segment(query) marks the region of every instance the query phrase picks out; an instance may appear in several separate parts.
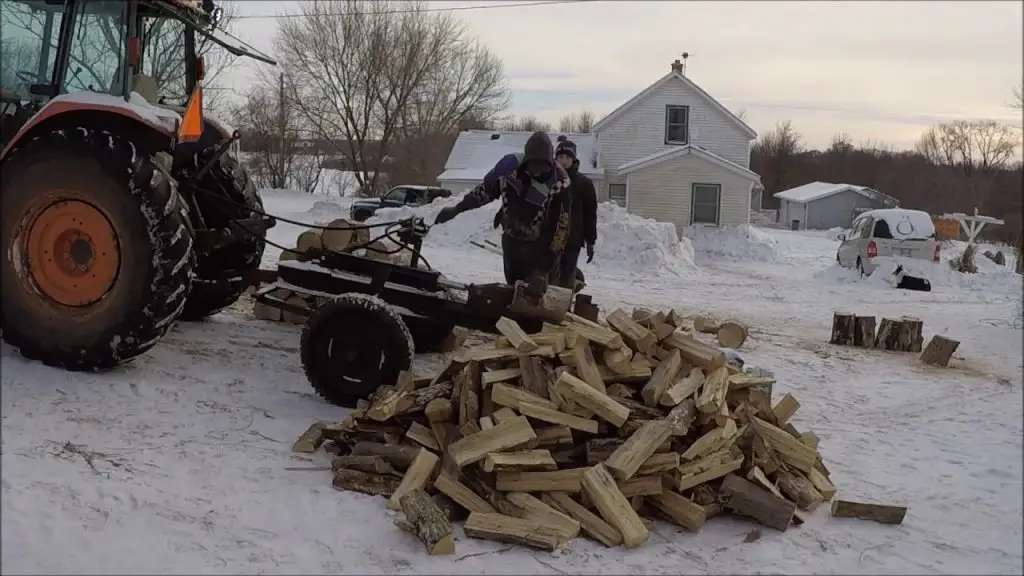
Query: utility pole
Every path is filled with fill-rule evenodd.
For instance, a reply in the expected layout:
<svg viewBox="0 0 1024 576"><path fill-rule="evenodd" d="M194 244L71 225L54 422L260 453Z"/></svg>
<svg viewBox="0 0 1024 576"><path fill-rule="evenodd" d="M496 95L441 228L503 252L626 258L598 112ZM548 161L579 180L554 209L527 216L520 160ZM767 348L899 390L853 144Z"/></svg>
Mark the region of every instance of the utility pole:
<svg viewBox="0 0 1024 576"><path fill-rule="evenodd" d="M286 135L285 90L284 75L283 72L279 74L278 115L278 139L279 145L278 174L280 179L279 186L281 188L287 187L287 178L285 174Z"/></svg>

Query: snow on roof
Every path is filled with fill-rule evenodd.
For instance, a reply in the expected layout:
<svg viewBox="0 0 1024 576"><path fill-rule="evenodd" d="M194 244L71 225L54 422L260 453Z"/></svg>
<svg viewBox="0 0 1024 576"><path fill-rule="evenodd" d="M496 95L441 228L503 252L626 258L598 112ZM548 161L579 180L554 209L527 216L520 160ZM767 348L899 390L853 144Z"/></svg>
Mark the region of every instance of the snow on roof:
<svg viewBox="0 0 1024 576"><path fill-rule="evenodd" d="M480 180L504 156L511 153L522 152L526 142L532 132L506 132L486 130L468 130L460 133L447 160L444 172L438 176L438 181L465 180ZM597 138L592 134L549 132L553 147L557 145L557 137L563 134L577 146L577 156L580 162L580 172L593 177L603 175L603 170L595 165L597 158Z"/></svg>
<svg viewBox="0 0 1024 576"><path fill-rule="evenodd" d="M717 155L702 147L695 145L684 145L686 146L670 147L641 158L628 162L619 167L617 171L620 175L627 174L672 159L692 154L723 168L750 179L755 182L760 183L760 176L750 170Z"/></svg>
<svg viewBox="0 0 1024 576"><path fill-rule="evenodd" d="M775 193L773 196L780 199L800 203L806 203L846 191L851 190L864 196L892 205L898 205L898 201L882 193L868 187L843 183L833 183L817 181Z"/></svg>

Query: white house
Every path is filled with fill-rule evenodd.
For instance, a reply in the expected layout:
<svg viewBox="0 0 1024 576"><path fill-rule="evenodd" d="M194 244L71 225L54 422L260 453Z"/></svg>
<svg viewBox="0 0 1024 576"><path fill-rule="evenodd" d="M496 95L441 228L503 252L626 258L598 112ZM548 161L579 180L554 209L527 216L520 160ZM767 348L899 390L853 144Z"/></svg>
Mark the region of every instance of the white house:
<svg viewBox="0 0 1024 576"><path fill-rule="evenodd" d="M753 130L684 75L678 59L671 66L670 72L609 114L594 126L592 134L568 134L578 146L581 167L594 178L600 200L614 200L638 215L674 223L678 229L695 224L732 225L749 223L752 190L760 177L749 169L751 144L757 135ZM502 154L521 150L529 134L483 131L471 131L460 134L439 181L457 193L475 184Z"/></svg>
<svg viewBox="0 0 1024 576"><path fill-rule="evenodd" d="M522 152L530 132L499 132L488 130L471 130L460 133L446 162L444 171L437 177L440 185L451 190L456 195L463 193L480 183L486 173L504 156L510 153ZM557 146L557 137L564 135L577 145L577 157L580 163L579 170L593 179L596 189L600 189L604 176L604 171L598 167L597 141L594 134L586 134L551 132L552 146Z"/></svg>

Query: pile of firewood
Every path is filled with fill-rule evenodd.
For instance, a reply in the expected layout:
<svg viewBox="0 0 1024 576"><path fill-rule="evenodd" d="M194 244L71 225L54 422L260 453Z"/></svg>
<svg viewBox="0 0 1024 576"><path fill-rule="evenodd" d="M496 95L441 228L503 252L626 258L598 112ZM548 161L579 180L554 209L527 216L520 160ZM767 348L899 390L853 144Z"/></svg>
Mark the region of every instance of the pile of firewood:
<svg viewBox="0 0 1024 576"><path fill-rule="evenodd" d="M496 326L503 335L491 346L457 350L444 370L429 380L403 373L394 385L385 385L339 423L315 423L292 447L297 453L324 450L332 455L333 488L387 497L387 508L401 513L394 523L420 539L432 555L454 553L453 522L464 520L464 534L552 550L581 535L609 546L635 547L646 543L654 520L659 518L697 532L708 518L729 510L781 531L803 522L796 510L812 511L836 493L812 432L800 432L788 422L800 405L789 393L772 406L773 378L743 372L719 349L689 335L679 314L615 310L600 324L569 313L561 326L547 324L538 334L528 335L514 322L504 317ZM836 501L833 514L899 523L905 509Z"/></svg>
<svg viewBox="0 0 1024 576"><path fill-rule="evenodd" d="M374 259L388 261L401 265L408 265L411 260L411 251L403 248L388 238L380 238L370 242L374 238L382 234L383 228L368 229L357 223L352 223L344 219L337 219L330 222L315 224L328 229L312 228L299 234L296 239L295 246L281 252L279 261L297 260L306 261L320 256L327 252L350 253ZM253 314L257 319L302 324L305 320L305 316L282 310L260 302L254 302ZM309 310L315 310L322 302L310 297L281 289L271 292L272 297L283 300L295 306Z"/></svg>

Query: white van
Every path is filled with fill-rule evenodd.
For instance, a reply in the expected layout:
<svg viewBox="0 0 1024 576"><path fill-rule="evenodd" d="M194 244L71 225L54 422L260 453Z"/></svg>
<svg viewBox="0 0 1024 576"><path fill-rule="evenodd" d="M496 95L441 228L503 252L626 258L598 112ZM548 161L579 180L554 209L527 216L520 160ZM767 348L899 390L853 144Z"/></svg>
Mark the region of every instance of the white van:
<svg viewBox="0 0 1024 576"><path fill-rule="evenodd" d="M938 262L940 258L940 243L936 240L934 226L930 215L923 211L894 208L867 211L857 216L846 233L839 235L840 244L837 254L837 262L842 266L859 270L864 275L870 275L877 266L875 259L881 257L904 257Z"/></svg>

